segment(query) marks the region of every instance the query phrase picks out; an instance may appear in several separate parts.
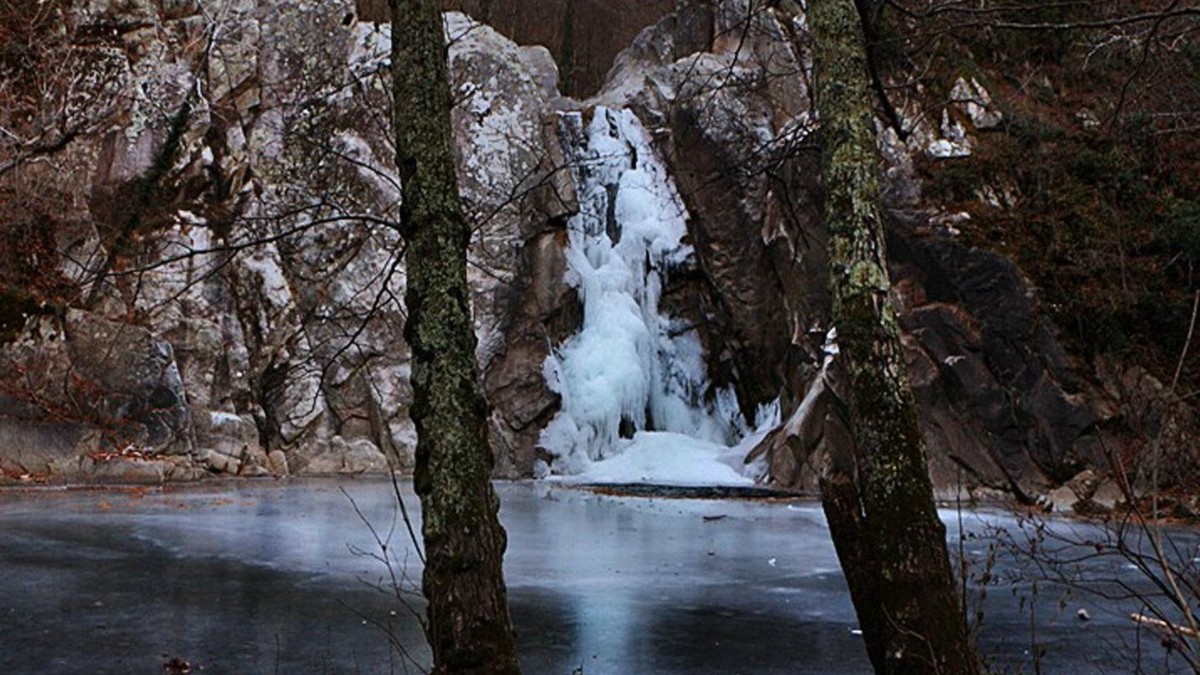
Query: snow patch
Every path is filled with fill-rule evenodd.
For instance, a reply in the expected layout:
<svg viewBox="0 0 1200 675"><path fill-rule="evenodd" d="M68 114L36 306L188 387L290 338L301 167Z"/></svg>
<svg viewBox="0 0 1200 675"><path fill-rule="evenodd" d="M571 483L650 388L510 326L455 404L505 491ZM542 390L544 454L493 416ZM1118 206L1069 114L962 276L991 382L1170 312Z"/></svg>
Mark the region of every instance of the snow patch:
<svg viewBox="0 0 1200 675"><path fill-rule="evenodd" d="M213 424L218 424L239 423L243 420L239 414L223 411L209 411L210 419Z"/></svg>
<svg viewBox="0 0 1200 675"><path fill-rule="evenodd" d="M966 157L971 155L973 150L973 143L962 124L957 120L951 118L948 111L943 109L940 128L943 138L935 140L928 145L927 152L931 157L940 158L947 158Z"/></svg>
<svg viewBox="0 0 1200 675"><path fill-rule="evenodd" d="M352 29L351 46L348 58L348 64L354 76L359 77L378 71L381 67L390 66L391 40L391 25L386 23L357 22Z"/></svg>
<svg viewBox="0 0 1200 675"><path fill-rule="evenodd" d="M608 459L592 463L586 471L568 480L602 483L649 483L663 485L698 486L751 486L755 481L742 473L742 453L739 446L731 447L676 433L640 431L631 439L622 440L622 451Z"/></svg>

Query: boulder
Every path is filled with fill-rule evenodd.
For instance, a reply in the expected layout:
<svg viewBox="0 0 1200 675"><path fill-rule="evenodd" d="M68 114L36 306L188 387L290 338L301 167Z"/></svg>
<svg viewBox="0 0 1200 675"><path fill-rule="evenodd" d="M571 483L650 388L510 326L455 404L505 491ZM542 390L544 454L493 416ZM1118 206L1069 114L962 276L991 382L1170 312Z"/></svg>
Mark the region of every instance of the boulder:
<svg viewBox="0 0 1200 675"><path fill-rule="evenodd" d="M190 446L190 410L171 344L156 338L150 330L134 325L113 321L87 311L71 309L62 317L46 316L35 319L24 337L0 349L5 397L13 400L14 419L27 419L32 423L78 422L103 431L107 445L120 449L130 447L142 452L186 452Z"/></svg>
<svg viewBox="0 0 1200 675"><path fill-rule="evenodd" d="M369 440L361 439L348 442L340 436L334 436L330 441L327 449L313 457L300 469L299 473L311 475L351 474L384 472L388 470L388 463L382 452Z"/></svg>
<svg viewBox="0 0 1200 675"><path fill-rule="evenodd" d="M78 462L80 458L99 452L101 448L101 433L93 427L78 423L50 422L16 419L0 416L0 475L15 478L21 476L32 476L44 478L75 478L78 473Z"/></svg>

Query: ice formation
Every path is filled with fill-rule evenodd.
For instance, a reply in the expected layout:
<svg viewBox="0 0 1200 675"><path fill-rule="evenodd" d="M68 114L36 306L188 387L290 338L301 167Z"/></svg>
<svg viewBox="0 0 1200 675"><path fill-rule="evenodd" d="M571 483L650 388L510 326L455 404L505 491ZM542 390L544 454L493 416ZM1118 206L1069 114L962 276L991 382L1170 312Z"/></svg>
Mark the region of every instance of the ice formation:
<svg viewBox="0 0 1200 675"><path fill-rule="evenodd" d="M561 410L541 434L541 445L555 456L554 472L593 475L606 479L657 480L728 484L746 482L739 457L728 447L746 432L731 390L714 391L707 377L703 348L694 327L660 312L659 302L666 274L692 261L693 249L685 242L687 213L676 188L637 118L629 111L597 107L589 113L564 113L560 127L579 189L580 212L568 222L568 282L577 288L585 311L581 329L544 362L544 374L549 385L562 397ZM686 468L686 476L670 476L674 468Z"/></svg>

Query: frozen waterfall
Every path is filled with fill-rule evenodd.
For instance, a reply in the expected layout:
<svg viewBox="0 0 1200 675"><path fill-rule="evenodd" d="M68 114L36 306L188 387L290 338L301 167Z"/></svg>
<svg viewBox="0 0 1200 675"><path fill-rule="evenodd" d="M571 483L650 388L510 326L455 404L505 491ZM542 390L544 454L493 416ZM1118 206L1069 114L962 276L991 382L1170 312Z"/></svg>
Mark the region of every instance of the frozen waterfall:
<svg viewBox="0 0 1200 675"><path fill-rule="evenodd" d="M588 112L563 114L559 127L579 192L579 212L568 222L567 281L578 290L584 308L582 328L546 359L543 372L550 387L562 396L561 410L541 434L541 445L554 455L553 471L613 482L640 481L710 484L743 484L752 482L741 462L745 449L734 445L747 433L732 389L713 390L707 375L703 349L694 326L660 312L659 301L667 273L693 263L694 249L685 241L687 212L674 184L636 116L630 111L597 107Z"/></svg>

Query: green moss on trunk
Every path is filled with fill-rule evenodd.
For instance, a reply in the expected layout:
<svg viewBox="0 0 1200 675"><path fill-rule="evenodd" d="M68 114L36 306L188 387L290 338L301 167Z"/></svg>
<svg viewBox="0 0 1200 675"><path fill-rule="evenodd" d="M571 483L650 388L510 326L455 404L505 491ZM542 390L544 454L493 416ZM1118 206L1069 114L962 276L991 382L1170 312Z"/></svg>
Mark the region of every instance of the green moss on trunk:
<svg viewBox="0 0 1200 675"><path fill-rule="evenodd" d="M437 0L391 0L397 161L403 189L402 229L407 241L407 324L404 332L412 350L413 418L418 436L414 484L422 502L426 562L422 587L429 602L427 634L433 651L435 673L519 673L501 566L507 537L498 519L499 502L489 479L493 462L487 438L487 407L480 388L466 274L466 254L471 232L457 193L450 115L451 101L440 4Z"/></svg>
<svg viewBox="0 0 1200 675"><path fill-rule="evenodd" d="M877 176L879 164L864 36L854 0L812 0L807 18L814 37L818 84L817 98L824 142L822 169L826 190L824 211L829 231L829 260L834 319L849 387L847 404L856 447L857 476L829 475L824 482L824 501L836 547L849 583L873 665L879 673L977 673L982 668L967 638L945 545L945 532L936 512L914 400L903 373L903 357L886 264L884 219Z"/></svg>

